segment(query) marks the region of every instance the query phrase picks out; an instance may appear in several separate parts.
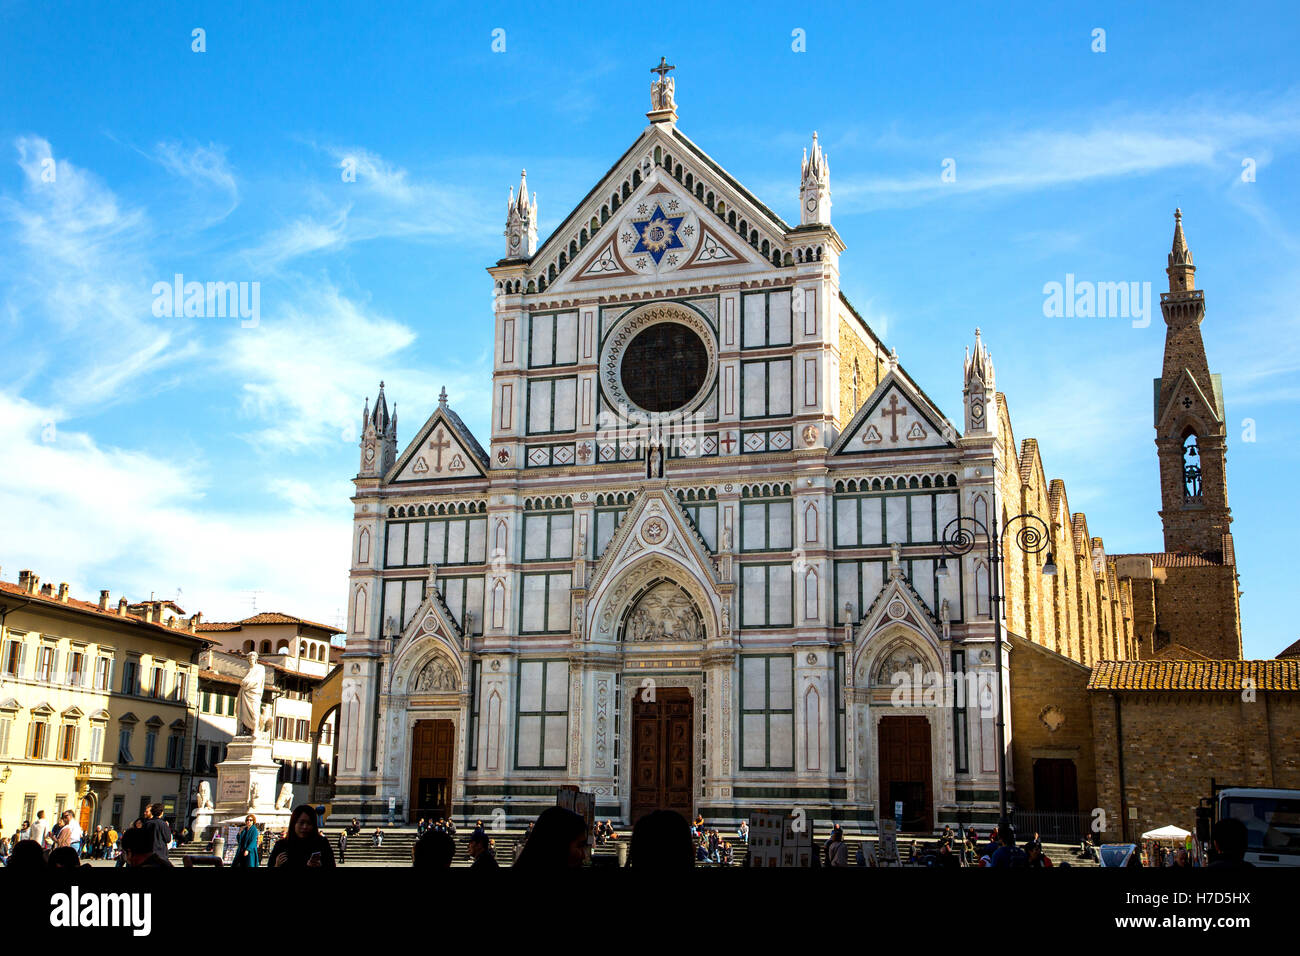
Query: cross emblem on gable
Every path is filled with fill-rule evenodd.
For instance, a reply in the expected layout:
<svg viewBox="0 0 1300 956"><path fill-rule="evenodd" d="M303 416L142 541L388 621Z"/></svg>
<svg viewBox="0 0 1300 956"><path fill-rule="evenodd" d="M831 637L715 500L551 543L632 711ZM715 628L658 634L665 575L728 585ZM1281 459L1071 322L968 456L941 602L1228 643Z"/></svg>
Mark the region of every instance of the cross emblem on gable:
<svg viewBox="0 0 1300 956"><path fill-rule="evenodd" d="M909 410L904 406L898 406L898 394L891 394L889 408L882 410L882 416L888 416L891 420L891 438L894 442L899 440L898 427L898 418L909 414Z"/></svg>
<svg viewBox="0 0 1300 956"><path fill-rule="evenodd" d="M1189 409L1192 407L1193 403L1190 397L1183 397L1182 404L1185 409Z"/></svg>
<svg viewBox="0 0 1300 956"><path fill-rule="evenodd" d="M441 428L435 433L435 440L429 441L429 448L436 452L435 472L442 472L442 457L443 451L451 446Z"/></svg>

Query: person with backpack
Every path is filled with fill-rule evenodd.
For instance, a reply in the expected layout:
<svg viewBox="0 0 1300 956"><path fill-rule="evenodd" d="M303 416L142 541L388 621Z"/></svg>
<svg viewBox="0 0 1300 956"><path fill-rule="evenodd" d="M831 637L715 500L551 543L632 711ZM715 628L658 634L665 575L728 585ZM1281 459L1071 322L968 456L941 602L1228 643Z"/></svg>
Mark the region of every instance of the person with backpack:
<svg viewBox="0 0 1300 956"><path fill-rule="evenodd" d="M998 834L1001 845L991 856L991 867L1024 867L1028 865L1028 858L1024 850L1016 846L1014 830L1010 825L999 827Z"/></svg>

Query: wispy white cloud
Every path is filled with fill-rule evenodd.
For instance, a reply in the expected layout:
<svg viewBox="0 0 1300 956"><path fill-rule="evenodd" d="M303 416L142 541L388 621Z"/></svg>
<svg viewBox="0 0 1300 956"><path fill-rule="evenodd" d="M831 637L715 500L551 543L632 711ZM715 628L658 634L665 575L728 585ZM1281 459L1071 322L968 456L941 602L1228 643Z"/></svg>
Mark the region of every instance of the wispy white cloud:
<svg viewBox="0 0 1300 956"><path fill-rule="evenodd" d="M0 282L6 311L27 327L46 330L28 358L38 368L54 353L60 360L49 372L53 387L67 406L101 405L118 399L125 384L145 378L194 355L196 346L183 319L162 324L152 316L150 290L155 277L146 255L152 228L143 209L124 205L113 191L91 173L54 154L50 142L38 137L20 137L15 144L23 179L21 193L0 197L0 235L7 239L11 254L0 263Z"/></svg>
<svg viewBox="0 0 1300 956"><path fill-rule="evenodd" d="M1293 142L1300 137L1300 108L1286 98L1262 110L1229 109L1176 116L1114 109L1099 111L1073 128L1056 123L1033 129L1013 122L971 124L964 129L906 140L893 130L888 147L921 166L899 176L839 176L832 182L836 212L852 213L893 206L910 206L959 195L1040 190L1104 179L1146 175L1178 167L1239 168L1241 156L1251 155L1264 165L1271 159L1268 142ZM943 162L951 160L954 176L945 182Z"/></svg>
<svg viewBox="0 0 1300 956"><path fill-rule="evenodd" d="M247 437L257 443L293 452L359 438L362 398L376 396L378 379L388 379L388 397L419 411L435 408L440 385L448 384L471 404L490 403L490 367L486 358L442 369L409 364L413 357L403 354L416 340L416 332L405 324L379 314L319 280L294 289L277 305L273 304L263 322L255 329L232 329L223 352L227 369L242 383L242 410L261 426ZM421 423L407 420L408 430Z"/></svg>
<svg viewBox="0 0 1300 956"><path fill-rule="evenodd" d="M234 173L226 157L226 148L214 144L186 146L176 142L163 142L158 144L155 151L158 159L171 173L197 184L208 184L229 193L233 200L238 198L239 190Z"/></svg>
<svg viewBox="0 0 1300 956"><path fill-rule="evenodd" d="M210 507L204 493L221 469L194 462L181 463L165 456L102 445L87 434L63 429L58 411L0 391L0 541L4 541L4 578L14 580L17 567L30 567L47 580L68 581L79 596L91 597L105 587L132 600L184 590L186 610L201 610L210 619L249 613L248 588L257 586L260 609L278 608L329 621L344 598L341 562L347 558L351 516L345 493L333 507L288 513L279 507L228 513Z"/></svg>

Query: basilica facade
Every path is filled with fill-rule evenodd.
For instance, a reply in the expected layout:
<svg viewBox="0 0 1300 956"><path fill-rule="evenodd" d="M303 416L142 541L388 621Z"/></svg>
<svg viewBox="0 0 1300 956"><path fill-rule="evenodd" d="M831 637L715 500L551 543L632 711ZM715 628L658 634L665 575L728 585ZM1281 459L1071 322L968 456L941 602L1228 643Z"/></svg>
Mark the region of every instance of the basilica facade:
<svg viewBox="0 0 1300 956"><path fill-rule="evenodd" d="M673 77L662 71L652 83L648 126L547 240L538 243L536 201L524 176L506 204L505 256L488 269L494 293L495 349L491 434L477 440L445 397L402 448L384 389L364 414L356 489L334 815L380 820L443 816L530 820L567 784L595 794L598 816L630 823L652 808L733 821L759 809L782 809L867 827L902 803L905 830L997 819L995 664L1002 658L1006 712L1018 687L1013 657L1033 663L1025 694L1040 674L1140 656L1131 578L1069 507L1063 484L1047 480L1032 438L1017 445L989 350L979 334L953 372L964 376L960 414L947 418L839 291L843 242L832 224L829 162L814 135L799 169L799 224L788 224L678 129ZM1010 534L991 568L987 534L1030 512L1034 549ZM1054 733L1050 686L1041 702L1018 700L1036 734ZM964 554L943 545L960 525L971 533ZM1043 745L1044 760L1072 759L1070 749ZM1031 780L1009 782L1031 804Z"/></svg>

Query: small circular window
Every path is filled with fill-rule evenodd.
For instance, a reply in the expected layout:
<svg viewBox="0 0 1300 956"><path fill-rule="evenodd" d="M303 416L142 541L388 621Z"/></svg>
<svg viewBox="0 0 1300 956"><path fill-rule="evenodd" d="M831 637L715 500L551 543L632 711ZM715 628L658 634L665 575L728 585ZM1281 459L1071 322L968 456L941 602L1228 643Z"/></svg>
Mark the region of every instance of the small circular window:
<svg viewBox="0 0 1300 956"><path fill-rule="evenodd" d="M642 409L651 412L669 412L683 407L696 397L707 380L709 371L709 352L696 332L686 325L669 321L654 324L637 334L626 348L620 367L621 384L628 398Z"/></svg>

